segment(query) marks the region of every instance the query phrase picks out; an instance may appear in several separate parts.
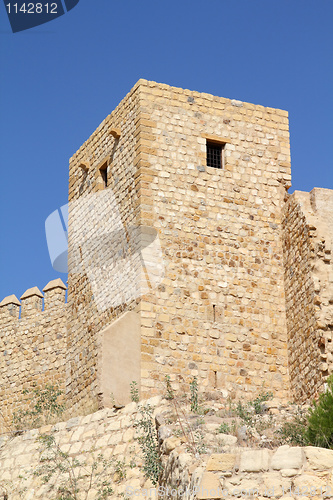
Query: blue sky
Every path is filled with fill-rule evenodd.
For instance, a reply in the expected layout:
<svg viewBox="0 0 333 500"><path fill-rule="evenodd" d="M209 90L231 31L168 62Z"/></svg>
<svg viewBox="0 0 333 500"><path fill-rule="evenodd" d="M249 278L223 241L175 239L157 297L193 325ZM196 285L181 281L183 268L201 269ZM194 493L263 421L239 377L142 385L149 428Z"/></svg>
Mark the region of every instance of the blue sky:
<svg viewBox="0 0 333 500"><path fill-rule="evenodd" d="M113 109L139 78L143 78L216 95L289 110L290 120L293 186L290 192L296 189L308 191L315 187L333 188L332 149L333 115L333 2L329 0L190 0L140 0L80 0L79 4L67 14L47 24L16 34L11 33L4 5L0 4L0 62L1 150L0 211L1 215L0 258L0 299L13 293L20 297L26 289L36 285L42 289L49 280L59 277L67 278L52 269L46 244L44 222L49 214L67 202L68 160L99 124Z"/></svg>

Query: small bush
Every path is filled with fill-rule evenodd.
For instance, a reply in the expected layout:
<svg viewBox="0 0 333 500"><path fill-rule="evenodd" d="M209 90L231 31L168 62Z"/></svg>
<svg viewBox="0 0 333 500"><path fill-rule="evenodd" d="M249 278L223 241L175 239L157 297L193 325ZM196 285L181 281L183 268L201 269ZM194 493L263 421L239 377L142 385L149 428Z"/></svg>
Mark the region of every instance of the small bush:
<svg viewBox="0 0 333 500"><path fill-rule="evenodd" d="M228 423L222 423L218 429L218 433L230 434L231 433L231 429Z"/></svg>
<svg viewBox="0 0 333 500"><path fill-rule="evenodd" d="M97 492L96 500L102 500L112 498L113 493L113 489L109 478L111 473L123 471L123 463L117 462L115 469L113 462L105 459L102 454L97 454L91 449L90 457L92 460L89 465L75 457L71 457L68 453L64 452L56 442L54 435L46 434L42 434L37 438L40 445L40 464L33 472L34 476L40 477L42 483L48 486L48 499L52 497L56 500L88 500L90 489L95 489ZM88 478L87 485L83 491L80 487L80 482ZM120 477L125 477L126 474Z"/></svg>
<svg viewBox="0 0 333 500"><path fill-rule="evenodd" d="M309 443L315 446L333 449L333 374L327 379L327 389L325 393L321 394L318 403L314 403L309 413L307 427L305 435Z"/></svg>
<svg viewBox="0 0 333 500"><path fill-rule="evenodd" d="M250 403L254 410L255 414L262 414L266 410L265 405L261 404L273 398L273 393L271 392L267 392L265 393L261 393L251 402Z"/></svg>
<svg viewBox="0 0 333 500"><path fill-rule="evenodd" d="M172 388L171 383L170 376L168 375L165 376L166 390L166 399L169 400L173 400L174 398L174 392Z"/></svg>
<svg viewBox="0 0 333 500"><path fill-rule="evenodd" d="M263 403L273 398L273 394L270 392L262 392L253 400L249 401L245 403L239 401L236 406L235 412L238 417L240 417L244 424L252 428L257 422L258 424L257 419L253 418L257 415L262 415L266 409Z"/></svg>

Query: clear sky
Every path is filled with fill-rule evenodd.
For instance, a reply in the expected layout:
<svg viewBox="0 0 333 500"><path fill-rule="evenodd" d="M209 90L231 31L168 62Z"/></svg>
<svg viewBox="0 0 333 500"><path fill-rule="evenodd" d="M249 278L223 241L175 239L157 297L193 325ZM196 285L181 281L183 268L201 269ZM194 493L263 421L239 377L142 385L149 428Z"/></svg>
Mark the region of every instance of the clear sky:
<svg viewBox="0 0 333 500"><path fill-rule="evenodd" d="M50 279L67 277L52 270L45 238L44 223L48 215L67 201L68 177L68 160L125 95L139 78L143 78L216 95L288 110L290 119L293 189L309 191L314 187L333 188L332 148L333 128L333 0L120 0L80 0L79 4L65 15L47 24L15 34L11 32L4 5L0 3L1 74L0 78L1 102L0 252L0 299L13 293L20 297L27 288L38 286L41 290Z"/></svg>

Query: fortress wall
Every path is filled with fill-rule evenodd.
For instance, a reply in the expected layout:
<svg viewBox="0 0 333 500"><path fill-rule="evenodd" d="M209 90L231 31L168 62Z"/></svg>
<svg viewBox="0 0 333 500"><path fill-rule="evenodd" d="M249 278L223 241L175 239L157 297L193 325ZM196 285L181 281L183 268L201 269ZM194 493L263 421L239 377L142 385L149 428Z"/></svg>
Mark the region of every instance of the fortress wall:
<svg viewBox="0 0 333 500"><path fill-rule="evenodd" d="M135 149L137 140L138 102L136 86L121 102L117 108L110 114L70 160L69 193L69 258L68 303L69 313L67 359L67 397L73 405L73 411L82 408L95 409L102 406L103 395L99 386L98 374L103 342L100 332L114 320L129 310L138 310L140 278L138 245L140 245L140 237L137 233L139 214L140 179L138 173ZM106 188L100 169L107 167L107 184Z"/></svg>
<svg viewBox="0 0 333 500"><path fill-rule="evenodd" d="M285 207L283 224L284 230L284 251L286 294L286 312L288 331L288 346L291 386L295 400L304 401L317 396L323 389L323 385L328 375L333 373L333 297L332 293L333 273L331 252L333 237L333 190L314 188L310 193L295 191L290 197Z"/></svg>
<svg viewBox="0 0 333 500"><path fill-rule="evenodd" d="M12 423L13 413L19 410L25 410L24 402L29 397L22 394L23 389L32 389L34 385L45 388L45 384L54 384L64 390L65 386L66 323L65 285L58 286L59 279L46 285L44 299L45 311L42 307L43 295L36 286L24 293L21 299L21 304L15 296L6 297L0 304L0 398L1 402L0 421L0 434L7 432Z"/></svg>
<svg viewBox="0 0 333 500"><path fill-rule="evenodd" d="M188 382L196 375L201 386L207 390L214 388L227 389L229 395L250 395L262 388L273 390L278 397L288 397L289 381L288 377L281 219L286 188L290 187L290 156L287 112L150 82L141 81L140 101L148 120L144 132L151 149L144 156L148 171L141 175L142 183L147 175L145 191L142 197L142 222L157 228L162 247L166 270L163 282L142 300L142 386L145 394L158 392L167 373L176 387ZM223 170L206 166L206 137L225 142L225 166Z"/></svg>

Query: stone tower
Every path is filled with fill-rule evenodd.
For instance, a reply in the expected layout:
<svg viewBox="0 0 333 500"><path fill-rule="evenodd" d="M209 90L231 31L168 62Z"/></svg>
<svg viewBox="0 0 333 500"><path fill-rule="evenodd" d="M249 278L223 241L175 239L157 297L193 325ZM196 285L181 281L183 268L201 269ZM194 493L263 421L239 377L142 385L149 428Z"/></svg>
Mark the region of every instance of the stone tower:
<svg viewBox="0 0 333 500"><path fill-rule="evenodd" d="M110 404L110 395L123 402L129 397L129 384L134 379L140 386L142 395L162 392L165 375L169 375L175 387L184 387L196 375L202 390L220 389L230 396L253 395L262 389L274 391L277 397L288 398L289 390L286 308L284 277L282 212L291 182L288 112L280 110L140 80L70 160L69 197L69 245L67 393L75 407Z"/></svg>

